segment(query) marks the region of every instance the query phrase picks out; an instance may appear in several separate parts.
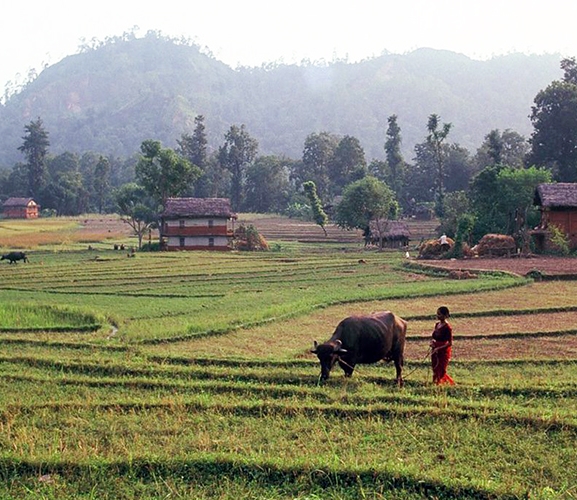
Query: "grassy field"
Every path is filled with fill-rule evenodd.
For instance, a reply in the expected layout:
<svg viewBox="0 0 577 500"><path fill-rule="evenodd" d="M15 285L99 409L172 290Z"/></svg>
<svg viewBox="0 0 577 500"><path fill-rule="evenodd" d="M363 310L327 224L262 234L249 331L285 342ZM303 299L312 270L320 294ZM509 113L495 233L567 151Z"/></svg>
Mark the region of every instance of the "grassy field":
<svg viewBox="0 0 577 500"><path fill-rule="evenodd" d="M29 264L0 264L0 499L266 498L271 499L431 499L496 498L577 499L577 467L574 460L577 425L577 282L535 282L508 274L489 273L464 281L404 267L404 253L364 251L357 243L304 244L282 240L267 253L137 253L135 257L111 249L113 240L132 244L126 234L103 231L104 239L93 237L90 251L82 224L66 221L68 244L57 241L62 229L35 222L34 231L24 225L23 240L11 238L11 248L29 248ZM390 309L409 320L405 388L397 389L392 365L359 366L351 380L335 369L326 385L318 385L319 364L309 351L314 340L325 341L345 315ZM449 305L455 334L454 359L449 368L458 385L440 388L432 385L427 349L437 306ZM43 243L31 244L35 231L44 232ZM9 230L10 223L2 220L0 232Z"/></svg>

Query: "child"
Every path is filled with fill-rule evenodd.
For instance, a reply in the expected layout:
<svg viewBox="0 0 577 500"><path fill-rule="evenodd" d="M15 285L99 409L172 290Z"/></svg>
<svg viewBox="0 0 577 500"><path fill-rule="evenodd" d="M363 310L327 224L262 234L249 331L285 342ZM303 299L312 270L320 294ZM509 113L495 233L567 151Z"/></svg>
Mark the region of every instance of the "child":
<svg viewBox="0 0 577 500"><path fill-rule="evenodd" d="M454 385L454 381L447 373L447 369L452 351L452 329L450 325L446 320L450 316L449 309L443 305L437 311L437 317L438 321L435 326L432 336L431 344L432 351L431 356L433 375L433 382L438 385L445 384Z"/></svg>

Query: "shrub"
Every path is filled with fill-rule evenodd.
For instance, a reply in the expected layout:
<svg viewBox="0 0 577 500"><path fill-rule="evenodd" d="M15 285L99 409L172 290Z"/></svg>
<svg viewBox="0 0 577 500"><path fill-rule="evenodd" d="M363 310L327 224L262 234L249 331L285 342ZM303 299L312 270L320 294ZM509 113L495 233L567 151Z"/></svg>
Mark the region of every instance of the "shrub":
<svg viewBox="0 0 577 500"><path fill-rule="evenodd" d="M544 277L544 274L539 270L535 268L527 272L525 276L532 279L536 281L542 281Z"/></svg>
<svg viewBox="0 0 577 500"><path fill-rule="evenodd" d="M159 242L153 242L155 243L150 242L152 243L147 243L143 244L140 250L140 251L155 252L159 251L161 250Z"/></svg>
<svg viewBox="0 0 577 500"><path fill-rule="evenodd" d="M47 208L40 210L40 217L44 218L55 217L57 216L57 212L56 209Z"/></svg>
<svg viewBox="0 0 577 500"><path fill-rule="evenodd" d="M549 225L551 248L553 252L562 255L567 256L570 252L569 239L566 233L559 227L555 225Z"/></svg>

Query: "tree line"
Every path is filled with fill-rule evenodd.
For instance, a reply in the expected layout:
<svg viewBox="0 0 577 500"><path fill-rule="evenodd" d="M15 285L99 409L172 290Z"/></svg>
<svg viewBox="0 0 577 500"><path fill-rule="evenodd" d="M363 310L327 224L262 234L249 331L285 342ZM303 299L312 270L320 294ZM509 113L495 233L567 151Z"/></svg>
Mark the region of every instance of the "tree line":
<svg viewBox="0 0 577 500"><path fill-rule="evenodd" d="M383 158L368 161L360 141L351 135L339 136L327 131L310 133L305 139L301 158L259 154L259 145L244 125L231 125L218 148L209 152L204 115L195 116L194 129L178 138L176 149L166 148L157 140L149 139L142 143L138 154L122 159L91 152L50 155L49 133L40 118L25 125L20 150L25 160L0 173L0 197L31 196L40 204L44 214L73 215L90 212L118 212L130 218L137 232L153 223L166 198L174 196L228 197L234 211L284 214L312 218L326 222L318 206L342 206L332 214L335 222L344 227L364 228L377 216L414 215L423 210L432 211L441 220L443 230L452 237L466 228L468 240L474 240L488 232L512 234L519 230L520 219L526 225L532 223L537 215L531 209L534 187L543 181L577 182L577 65L574 57L562 60L563 79L553 82L536 95L530 116L534 130L529 140L512 130L490 130L475 153L449 140L453 125L444 121L436 114L431 114L423 128L423 141L415 145L413 160L407 161L401 152L402 130L397 115L389 115L387 128L383 133ZM389 200L378 208L352 203L353 194L369 199Z"/></svg>

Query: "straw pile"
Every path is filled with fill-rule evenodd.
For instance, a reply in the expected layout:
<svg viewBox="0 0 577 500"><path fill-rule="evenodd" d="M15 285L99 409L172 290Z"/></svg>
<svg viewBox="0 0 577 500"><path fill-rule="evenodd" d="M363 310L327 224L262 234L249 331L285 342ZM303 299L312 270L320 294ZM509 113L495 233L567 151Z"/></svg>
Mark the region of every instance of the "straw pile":
<svg viewBox="0 0 577 500"><path fill-rule="evenodd" d="M435 259L442 258L448 251L454 247L454 240L448 237L447 238L447 242L450 248L443 248L440 243L439 239L433 239L424 241L418 248L419 252L418 259Z"/></svg>
<svg viewBox="0 0 577 500"><path fill-rule="evenodd" d="M481 239L475 248L477 254L481 257L498 257L515 255L516 251L516 246L515 241L512 236L500 234L487 234L481 238Z"/></svg>
<svg viewBox="0 0 577 500"><path fill-rule="evenodd" d="M235 231L234 246L235 250L248 251L265 251L269 249L268 241L257 231L255 227L251 225L247 226L242 225Z"/></svg>

